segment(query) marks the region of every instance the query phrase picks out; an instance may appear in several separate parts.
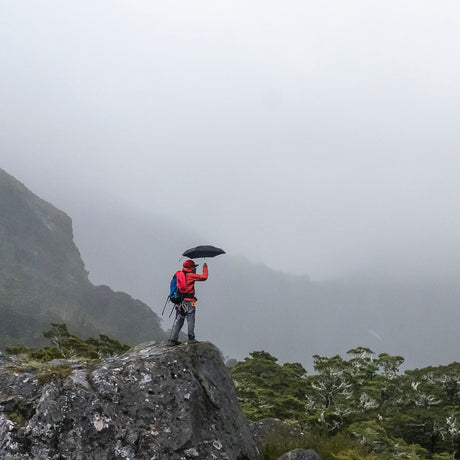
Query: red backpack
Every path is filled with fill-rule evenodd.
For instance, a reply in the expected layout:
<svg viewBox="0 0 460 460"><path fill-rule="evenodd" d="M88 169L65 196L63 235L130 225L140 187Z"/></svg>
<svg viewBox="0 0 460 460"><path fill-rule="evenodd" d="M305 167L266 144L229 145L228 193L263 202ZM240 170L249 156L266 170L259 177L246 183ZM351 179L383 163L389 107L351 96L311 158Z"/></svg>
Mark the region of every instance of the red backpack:
<svg viewBox="0 0 460 460"><path fill-rule="evenodd" d="M170 290L169 299L172 303L177 304L181 304L184 299L185 292L181 292L180 288L184 289L186 283L185 280L185 273L179 269L174 275L170 283Z"/></svg>

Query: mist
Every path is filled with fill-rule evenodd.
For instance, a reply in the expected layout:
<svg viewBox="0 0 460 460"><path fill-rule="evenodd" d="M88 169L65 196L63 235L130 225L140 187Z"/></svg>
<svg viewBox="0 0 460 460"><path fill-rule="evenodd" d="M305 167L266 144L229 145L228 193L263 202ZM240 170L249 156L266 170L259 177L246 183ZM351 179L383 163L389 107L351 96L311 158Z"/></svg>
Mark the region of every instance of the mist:
<svg viewBox="0 0 460 460"><path fill-rule="evenodd" d="M346 2L235 2L220 4L213 2L46 1L31 1L0 2L1 71L0 76L0 165L41 196L72 215L83 195L138 209L153 219L160 217L234 253L284 272L307 275L316 280L367 276L403 280L456 280L460 274L459 149L460 68L458 64L460 8L458 2L390 1L382 5L361 0Z"/></svg>

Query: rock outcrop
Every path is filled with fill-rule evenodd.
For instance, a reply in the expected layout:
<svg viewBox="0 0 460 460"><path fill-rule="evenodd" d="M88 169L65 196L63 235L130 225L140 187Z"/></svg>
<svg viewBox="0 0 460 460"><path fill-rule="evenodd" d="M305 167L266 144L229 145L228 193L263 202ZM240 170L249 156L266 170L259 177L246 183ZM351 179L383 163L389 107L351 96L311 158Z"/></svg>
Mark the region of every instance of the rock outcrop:
<svg viewBox="0 0 460 460"><path fill-rule="evenodd" d="M94 362L59 361L49 363L43 368L27 366L19 371L19 363L9 359L0 361L0 457L4 459L126 459L156 459L160 460L201 459L258 460L260 456L246 420L239 407L233 382L217 348L209 343L186 344L171 348L161 343L153 342L136 347L123 355Z"/></svg>
<svg viewBox="0 0 460 460"><path fill-rule="evenodd" d="M279 419L273 418L266 418L250 424L250 429L258 444L262 444L271 442L275 439L282 439L286 441L295 441L304 436L304 433L298 428Z"/></svg>
<svg viewBox="0 0 460 460"><path fill-rule="evenodd" d="M17 180L0 169L0 347L21 344L28 346L40 346L46 343L42 335L49 327L51 322L66 323L72 333L85 338L105 334L130 345L165 337L158 318L147 305L122 293L116 293L106 286L94 286L90 281L79 252L73 241L72 222L66 214L35 195Z"/></svg>
<svg viewBox="0 0 460 460"><path fill-rule="evenodd" d="M278 458L277 460L321 460L320 456L314 450L310 449L295 449Z"/></svg>
<svg viewBox="0 0 460 460"><path fill-rule="evenodd" d="M266 418L250 424L250 429L258 446L260 447L262 451L266 448L285 446L307 445L309 438L308 433L305 433L295 426L276 418ZM321 460L320 456L313 449L306 449L296 448L280 456L277 460Z"/></svg>

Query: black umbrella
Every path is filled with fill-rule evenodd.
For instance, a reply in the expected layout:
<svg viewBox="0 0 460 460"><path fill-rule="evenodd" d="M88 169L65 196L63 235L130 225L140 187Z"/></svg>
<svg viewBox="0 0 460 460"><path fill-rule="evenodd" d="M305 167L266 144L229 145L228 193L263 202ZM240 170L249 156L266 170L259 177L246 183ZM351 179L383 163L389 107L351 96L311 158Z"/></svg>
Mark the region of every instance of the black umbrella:
<svg viewBox="0 0 460 460"><path fill-rule="evenodd" d="M225 254L225 251L223 249L208 245L199 246L186 250L183 254L183 256L193 259L197 258L206 257L214 257L221 254Z"/></svg>

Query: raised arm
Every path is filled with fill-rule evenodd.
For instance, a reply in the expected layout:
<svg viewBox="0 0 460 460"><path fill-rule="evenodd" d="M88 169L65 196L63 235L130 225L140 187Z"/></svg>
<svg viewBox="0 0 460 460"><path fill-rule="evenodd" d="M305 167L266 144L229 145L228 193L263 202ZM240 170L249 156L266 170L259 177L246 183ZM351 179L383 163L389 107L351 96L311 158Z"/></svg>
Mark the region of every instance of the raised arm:
<svg viewBox="0 0 460 460"><path fill-rule="evenodd" d="M196 273L190 273L188 274L188 278L193 281L203 281L207 280L208 276L208 267L206 263L204 263L203 267L203 271L201 275Z"/></svg>

